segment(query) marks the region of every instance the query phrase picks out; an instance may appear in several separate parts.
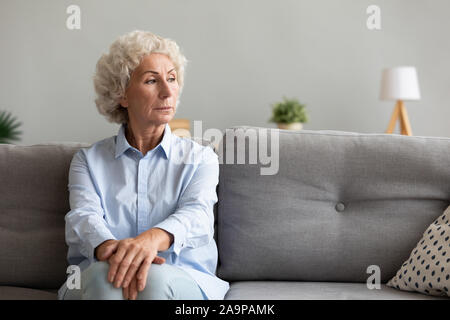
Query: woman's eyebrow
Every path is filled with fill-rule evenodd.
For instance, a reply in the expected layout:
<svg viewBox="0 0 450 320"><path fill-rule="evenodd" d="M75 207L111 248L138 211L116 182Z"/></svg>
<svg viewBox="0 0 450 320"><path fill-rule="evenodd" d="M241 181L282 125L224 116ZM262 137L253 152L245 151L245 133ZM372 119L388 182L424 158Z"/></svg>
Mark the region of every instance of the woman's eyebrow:
<svg viewBox="0 0 450 320"><path fill-rule="evenodd" d="M146 70L148 71L144 71L141 75L141 76L145 74L146 73L160 74L158 72L151 70ZM172 69L167 72L168 74L175 70L175 68Z"/></svg>

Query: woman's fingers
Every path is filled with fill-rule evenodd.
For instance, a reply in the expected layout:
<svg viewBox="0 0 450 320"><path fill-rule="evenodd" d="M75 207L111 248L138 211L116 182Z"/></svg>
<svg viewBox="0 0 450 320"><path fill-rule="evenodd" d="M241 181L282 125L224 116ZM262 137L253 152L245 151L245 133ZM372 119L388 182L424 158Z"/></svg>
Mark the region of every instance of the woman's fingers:
<svg viewBox="0 0 450 320"><path fill-rule="evenodd" d="M123 296L125 300L128 300L129 298L129 287L123 287L122 290Z"/></svg>
<svg viewBox="0 0 450 320"><path fill-rule="evenodd" d="M145 287L148 271L152 263L161 264L165 263L165 259L156 255L158 251L154 248L150 247L143 248L141 243L135 243L135 239L126 239L118 242L114 247L115 252L108 260L110 267L108 273L108 281L112 283L116 288L129 286L136 276L137 280L135 286L136 290L142 291ZM130 291L128 288L127 294L130 299Z"/></svg>
<svg viewBox="0 0 450 320"><path fill-rule="evenodd" d="M137 282L136 277L133 277L133 278L129 286L129 290L128 295L129 293L129 299L132 300L136 300L137 298L138 293L137 288Z"/></svg>
<svg viewBox="0 0 450 320"><path fill-rule="evenodd" d="M146 258L140 254L138 259L136 256L135 261L141 261L139 270L134 272L130 271L131 268L128 269L128 272L123 283L123 294L125 299L136 300L137 298L138 292L143 291L145 288L149 268L150 268L152 261L150 257ZM156 255L152 263L165 264L165 259ZM129 275L132 275L130 281L128 280Z"/></svg>
<svg viewBox="0 0 450 320"><path fill-rule="evenodd" d="M153 263L160 264L166 263L164 262L166 261L165 258L157 256L156 255L153 261Z"/></svg>
<svg viewBox="0 0 450 320"><path fill-rule="evenodd" d="M134 268L136 271L140 264L135 259L138 252L134 249L130 249L120 263L116 272L114 281L114 285L117 289L123 285L123 281L127 273L130 268L133 270ZM129 286L127 285L129 284L125 285L123 286Z"/></svg>
<svg viewBox="0 0 450 320"><path fill-rule="evenodd" d="M121 263L124 257L127 252L127 249L122 245L121 244L121 240L118 245L118 248L116 253L109 258L108 262L110 266L109 268L108 277L108 281L112 283L115 281L116 274Z"/></svg>
<svg viewBox="0 0 450 320"><path fill-rule="evenodd" d="M151 257L146 257L148 258L144 259L139 270L136 275L137 283L137 290L139 291L143 291L146 285L148 272L150 268L152 263L161 264L165 263L165 258L157 256L155 256L152 261Z"/></svg>
<svg viewBox="0 0 450 320"><path fill-rule="evenodd" d="M146 257L144 252L140 251L134 258L130 265L126 274L123 281L122 286L128 286L136 275L136 273L140 267L142 262Z"/></svg>
<svg viewBox="0 0 450 320"><path fill-rule="evenodd" d="M139 291L143 291L145 287L147 279L148 272L152 262L154 258L152 257L148 257L143 260L143 261L136 276L137 280L137 290Z"/></svg>
<svg viewBox="0 0 450 320"><path fill-rule="evenodd" d="M98 255L98 260L103 261L104 261L110 258L113 253L117 250L118 245L118 241L114 241L107 243L101 250Z"/></svg>

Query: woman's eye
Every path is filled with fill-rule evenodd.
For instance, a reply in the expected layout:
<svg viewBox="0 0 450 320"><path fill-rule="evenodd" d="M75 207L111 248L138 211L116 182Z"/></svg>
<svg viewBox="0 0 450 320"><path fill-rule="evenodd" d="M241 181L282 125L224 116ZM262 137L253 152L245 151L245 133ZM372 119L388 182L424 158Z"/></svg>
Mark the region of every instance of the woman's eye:
<svg viewBox="0 0 450 320"><path fill-rule="evenodd" d="M168 81L170 82L174 82L176 80L173 76L172 78L169 78Z"/></svg>
<svg viewBox="0 0 450 320"><path fill-rule="evenodd" d="M152 84L156 83L156 80L155 79L151 79L149 80L144 83L148 83Z"/></svg>

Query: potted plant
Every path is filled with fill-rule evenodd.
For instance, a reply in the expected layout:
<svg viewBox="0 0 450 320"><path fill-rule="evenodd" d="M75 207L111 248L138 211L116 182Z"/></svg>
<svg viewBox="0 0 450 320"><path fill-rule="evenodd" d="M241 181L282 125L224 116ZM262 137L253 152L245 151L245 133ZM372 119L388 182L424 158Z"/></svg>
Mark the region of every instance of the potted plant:
<svg viewBox="0 0 450 320"><path fill-rule="evenodd" d="M283 101L276 103L272 106L272 116L270 121L277 123L279 129L297 130L301 130L304 122L305 124L308 120L308 117L306 111L305 105L301 104L298 100L294 98L290 99L283 97Z"/></svg>
<svg viewBox="0 0 450 320"><path fill-rule="evenodd" d="M22 133L16 129L21 125L21 123L17 121L14 117L12 117L10 113L5 111L0 111L0 144L6 144L19 140L19 135Z"/></svg>

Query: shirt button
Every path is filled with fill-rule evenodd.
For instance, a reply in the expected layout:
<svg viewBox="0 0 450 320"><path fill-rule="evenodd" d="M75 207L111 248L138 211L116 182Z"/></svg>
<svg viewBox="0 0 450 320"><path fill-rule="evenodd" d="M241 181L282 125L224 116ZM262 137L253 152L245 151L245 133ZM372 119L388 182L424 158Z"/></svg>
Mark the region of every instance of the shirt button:
<svg viewBox="0 0 450 320"><path fill-rule="evenodd" d="M345 206L342 202L338 202L340 203L337 203L335 207L336 211L341 212L343 212L345 208Z"/></svg>

